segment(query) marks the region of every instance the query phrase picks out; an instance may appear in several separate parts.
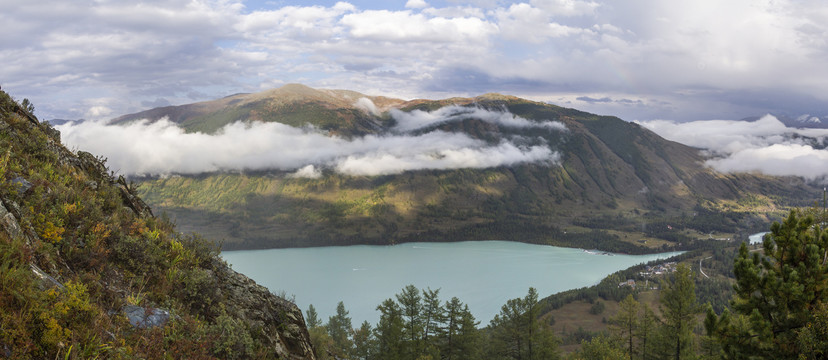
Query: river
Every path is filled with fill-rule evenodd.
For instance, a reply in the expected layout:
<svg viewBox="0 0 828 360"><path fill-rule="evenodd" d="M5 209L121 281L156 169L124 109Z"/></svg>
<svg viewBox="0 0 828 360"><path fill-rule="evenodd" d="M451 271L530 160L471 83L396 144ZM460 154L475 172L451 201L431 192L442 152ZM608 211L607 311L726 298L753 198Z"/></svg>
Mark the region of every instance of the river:
<svg viewBox="0 0 828 360"><path fill-rule="evenodd" d="M313 304L324 323L335 311L337 303L343 301L355 327L367 320L374 326L380 317L376 308L384 299L391 298L407 285L412 284L419 288L440 289L440 297L443 302L455 296L465 303L482 325L487 325L509 298L524 297L530 286L537 289L540 297L571 289L594 285L611 273L641 263L677 255L681 252L645 255L621 255L550 246L501 241L469 241L448 243L410 243L388 246L359 245L355 246L235 251L224 251L221 255L233 268L278 294L295 295L296 304L305 312L309 304Z"/></svg>

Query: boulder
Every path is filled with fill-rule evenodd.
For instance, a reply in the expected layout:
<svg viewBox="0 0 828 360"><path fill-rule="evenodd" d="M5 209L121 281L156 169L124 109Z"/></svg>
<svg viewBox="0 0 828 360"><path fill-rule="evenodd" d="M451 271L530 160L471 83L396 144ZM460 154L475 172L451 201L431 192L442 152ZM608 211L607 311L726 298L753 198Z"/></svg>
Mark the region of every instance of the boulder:
<svg viewBox="0 0 828 360"><path fill-rule="evenodd" d="M125 305L123 310L131 325L138 328L142 328L163 327L169 320L171 316L169 311L157 308L149 308L133 305Z"/></svg>

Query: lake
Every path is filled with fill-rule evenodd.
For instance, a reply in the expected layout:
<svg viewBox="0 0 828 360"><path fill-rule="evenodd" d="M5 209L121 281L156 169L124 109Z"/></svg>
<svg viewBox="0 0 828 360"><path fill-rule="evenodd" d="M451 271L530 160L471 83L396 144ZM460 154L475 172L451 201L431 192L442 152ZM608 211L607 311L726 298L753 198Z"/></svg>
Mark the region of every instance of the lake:
<svg viewBox="0 0 828 360"><path fill-rule="evenodd" d="M753 234L749 236L749 244L762 244L764 235L768 234L770 232L762 232L754 234Z"/></svg>
<svg viewBox="0 0 828 360"><path fill-rule="evenodd" d="M356 246L236 251L222 252L221 256L237 271L246 275L277 294L295 295L296 304L305 312L309 304L313 304L324 323L335 311L337 303L343 301L355 327L367 320L374 326L380 317L376 308L384 299L391 298L407 285L412 284L421 289L440 289L440 299L444 302L455 296L468 306L481 325L486 325L509 299L525 296L530 286L537 288L540 298L567 290L596 284L607 275L634 265L676 255L682 252L645 255L612 255L595 251L502 241L470 241L447 243L409 243L385 246L360 245Z"/></svg>

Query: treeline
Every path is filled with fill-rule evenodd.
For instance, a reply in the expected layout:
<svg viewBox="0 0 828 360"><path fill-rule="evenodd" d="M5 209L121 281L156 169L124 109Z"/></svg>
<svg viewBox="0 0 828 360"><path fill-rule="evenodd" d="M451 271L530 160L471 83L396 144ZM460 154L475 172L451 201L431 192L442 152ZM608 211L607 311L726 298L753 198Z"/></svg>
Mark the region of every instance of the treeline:
<svg viewBox="0 0 828 360"><path fill-rule="evenodd" d="M703 261L703 270L710 275L715 274L723 277L703 278L699 276L694 277L695 287L695 293L701 303L710 304L718 314L728 307L733 292L731 279L736 278L733 273L734 259L738 250L730 243L718 241L705 241L698 244L698 248L664 260L656 260L643 264L636 265L609 275L593 286L569 290L552 295L542 300L541 314L545 314L553 310L575 301L585 301L591 303L602 300L617 302L636 292L632 287L618 287L619 283L630 279L640 283L648 280L653 281L655 285L659 285L659 279L651 279L640 274L646 267L667 262L679 262L698 257L706 251L712 251L713 255ZM691 269L697 272L697 263L693 263Z"/></svg>
<svg viewBox="0 0 828 360"><path fill-rule="evenodd" d="M618 282L638 273L643 265L613 274L595 287L562 293L540 301L535 290L530 288L527 296L508 300L487 327L481 328L467 307L457 297L441 303L438 290L422 290L409 286L377 307L381 314L380 322L373 326L365 321L359 328L352 328L345 306L340 303L336 314L323 326L312 307L308 309L308 323L320 359L554 359L565 357L557 350L561 340L552 332L550 324L555 321L546 313L576 299L593 302L595 311L603 304L598 299L619 301L618 311L607 318L608 330L600 333L578 332L569 335L581 342L581 348L564 358L573 359L821 359L828 357L828 260L828 232L806 211L793 211L783 223L775 223L761 251L750 251L744 242L737 251L713 246L712 256L701 258L706 273L722 275L731 263L735 286L723 276L702 279L695 260L701 253L689 252L670 260L694 260L692 266L683 263L660 281L658 311L636 299L636 293L628 287L618 287Z"/></svg>
<svg viewBox="0 0 828 360"><path fill-rule="evenodd" d="M567 232L556 226L527 222L514 215L495 221L447 229L433 229L398 238L398 242L433 241L438 238L443 242L462 241L470 239L491 239L587 249L593 249L615 253L634 254L652 254L653 249L633 244L622 240L618 235L612 234L604 230L591 230L583 232ZM674 247L666 246L658 250L668 251L674 250Z"/></svg>
<svg viewBox="0 0 828 360"><path fill-rule="evenodd" d="M467 306L455 297L442 303L439 297L439 290L420 290L410 284L392 298L387 299L376 307L381 315L378 323L373 326L365 320L359 328L353 328L343 302L338 303L336 314L323 325L312 305L307 309L307 324L319 359L379 359L383 360L428 359L558 359L557 348L558 342L549 326L540 320L538 294L532 287L525 297L508 300L486 329L477 329L479 325Z"/></svg>
<svg viewBox="0 0 828 360"><path fill-rule="evenodd" d="M696 238L686 234L684 230L695 230L705 234L713 232L730 233L735 228L740 228L742 223L751 215L739 212L715 211L698 205L693 209L693 214L667 218L650 216L645 214L635 219L620 214L612 215L607 214L593 217L584 217L573 220L573 225L579 226L591 229L610 229L631 232L642 232L647 236L661 239L676 243L692 241Z"/></svg>
<svg viewBox="0 0 828 360"><path fill-rule="evenodd" d="M373 326L366 321L354 329L343 302L338 303L336 314L323 325L313 305L307 309L307 323L319 359L399 360L434 359L559 359L563 357L558 350L560 339L553 333L550 323L552 319L542 313L543 307L534 288L530 288L526 296L508 300L486 328L481 328L467 306L455 297L445 303L439 300L439 290L420 290L410 284L393 298L383 301L377 308L381 315L378 323ZM569 355L568 359L620 359L640 356L645 359L658 359L670 357L677 348L681 354L695 353L696 349L693 345L693 332L696 327L696 316L703 310L696 299L692 273L689 267L681 265L662 290L661 318L649 306L639 304L630 293L621 302L621 311L609 319L611 332L598 336L584 335L581 350Z"/></svg>

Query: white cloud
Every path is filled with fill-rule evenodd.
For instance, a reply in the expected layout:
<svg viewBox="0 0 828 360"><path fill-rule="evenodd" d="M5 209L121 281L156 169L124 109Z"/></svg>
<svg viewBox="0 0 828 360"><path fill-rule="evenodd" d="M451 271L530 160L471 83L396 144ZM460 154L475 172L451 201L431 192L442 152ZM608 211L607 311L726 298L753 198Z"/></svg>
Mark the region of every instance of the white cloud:
<svg viewBox="0 0 828 360"><path fill-rule="evenodd" d="M422 0L408 0L405 5L406 8L419 9L421 9L429 7L429 5L426 1Z"/></svg>
<svg viewBox="0 0 828 360"><path fill-rule="evenodd" d="M294 173L290 175L290 177L297 178L318 178L322 177L322 172L313 165L308 165L299 169Z"/></svg>
<svg viewBox="0 0 828 360"><path fill-rule="evenodd" d="M506 141L496 146L488 147L469 147L438 149L411 153L402 148L396 148L400 151L390 153L384 152L375 152L363 155L357 155L349 156L337 164L336 168L339 172L352 175L377 175L394 174L413 169L447 169L470 168L484 168L513 165L519 163L557 163L560 159L560 155L544 146L534 146L527 148L521 148Z"/></svg>
<svg viewBox="0 0 828 360"><path fill-rule="evenodd" d="M397 122L394 130L403 131L411 131L449 122L458 121L465 119L472 118L507 127L518 128L545 128L558 131L568 131L564 124L556 121L531 121L513 114L505 110L499 111L493 111L474 106L470 107L452 105L440 108L430 112L419 110L415 110L408 112L392 109L391 114Z"/></svg>
<svg viewBox="0 0 828 360"><path fill-rule="evenodd" d="M34 101L41 117L77 118L87 116L86 98L112 97L119 100L107 105L114 115L145 110L140 103L162 97L175 104L212 99L239 92L257 91L277 83L301 82L316 87L332 87L416 97L463 96L497 92L544 98L564 97L575 98L589 94L611 94L616 98L659 99L634 108L618 103L584 103L584 110L641 119L666 118L736 118L768 112L828 113L828 68L823 65L828 53L828 14L822 1L684 0L609 1L605 0L450 0L446 2L407 0L407 9L378 8L362 9L350 3L261 2L255 7L245 0L163 1L118 2L90 0L72 1L13 1L2 8L0 23L6 25L0 41L1 76L3 88Z"/></svg>
<svg viewBox="0 0 828 360"><path fill-rule="evenodd" d="M58 126L64 142L69 146L105 156L112 170L125 174L193 174L218 171L276 169L291 171L293 177L319 177L323 168L351 175L372 175L395 174L410 170L431 169L482 168L528 163L557 164L561 156L546 145L526 146L504 140L497 144L491 145L463 134L434 131L419 135L401 134L385 136L367 136L350 140L328 135L316 130L295 128L279 123L255 123L247 125L237 122L226 126L214 135L199 133L187 133L165 118L155 122L142 121L122 126L108 125L97 122L87 122ZM493 116L504 122L524 126L522 119L501 114ZM534 122L532 126L558 126ZM485 115L485 110L477 109L475 113Z"/></svg>
<svg viewBox="0 0 828 360"><path fill-rule="evenodd" d="M667 139L691 146L706 149L718 154L730 154L744 149L765 146L784 140L783 135L787 132L795 132L795 129L788 129L783 123L773 116L767 115L753 122L730 120L711 120L680 123L663 120L648 121L639 123Z"/></svg>
<svg viewBox="0 0 828 360"><path fill-rule="evenodd" d="M812 180L828 178L828 167L825 166L828 160L828 151L820 145L828 143L828 129L803 129L789 128L772 115L767 115L754 122L727 120L714 120L679 123L664 120L641 122L637 122L667 139L706 150L712 157L705 163L720 172L758 172L763 174L780 176L784 175L801 176Z"/></svg>
<svg viewBox="0 0 828 360"><path fill-rule="evenodd" d="M556 38L579 34L585 31L584 29L564 25L552 21L553 14L545 9L536 7L526 3L512 4L508 9L499 9L495 12L498 19L498 24L502 30L502 33L506 38L519 41L525 41L535 43L540 43L550 38Z"/></svg>
<svg viewBox="0 0 828 360"><path fill-rule="evenodd" d="M542 9L554 15L573 16L586 15L591 14L600 6L597 2L576 0L531 0L530 3L534 6Z"/></svg>
<svg viewBox="0 0 828 360"><path fill-rule="evenodd" d="M826 178L828 171L825 166L828 161L828 151L815 149L811 146L796 144L774 144L766 147L748 148L735 152L726 157L709 160L707 164L720 171L727 172L758 172L770 175L781 176L792 175L801 176L808 179Z"/></svg>
<svg viewBox="0 0 828 360"><path fill-rule="evenodd" d="M380 113L378 109L374 103L369 99L364 97L363 97L359 99L358 99L355 105L357 108L361 109L366 112L373 115L379 115Z"/></svg>
<svg viewBox="0 0 828 360"><path fill-rule="evenodd" d="M394 41L417 42L427 41L435 43L473 41L487 41L488 37L497 31L497 27L483 19L475 18L456 18L428 17L421 13L412 13L408 11L369 10L358 13L344 15L340 23L350 28L350 35L357 39L365 39L383 41Z"/></svg>

